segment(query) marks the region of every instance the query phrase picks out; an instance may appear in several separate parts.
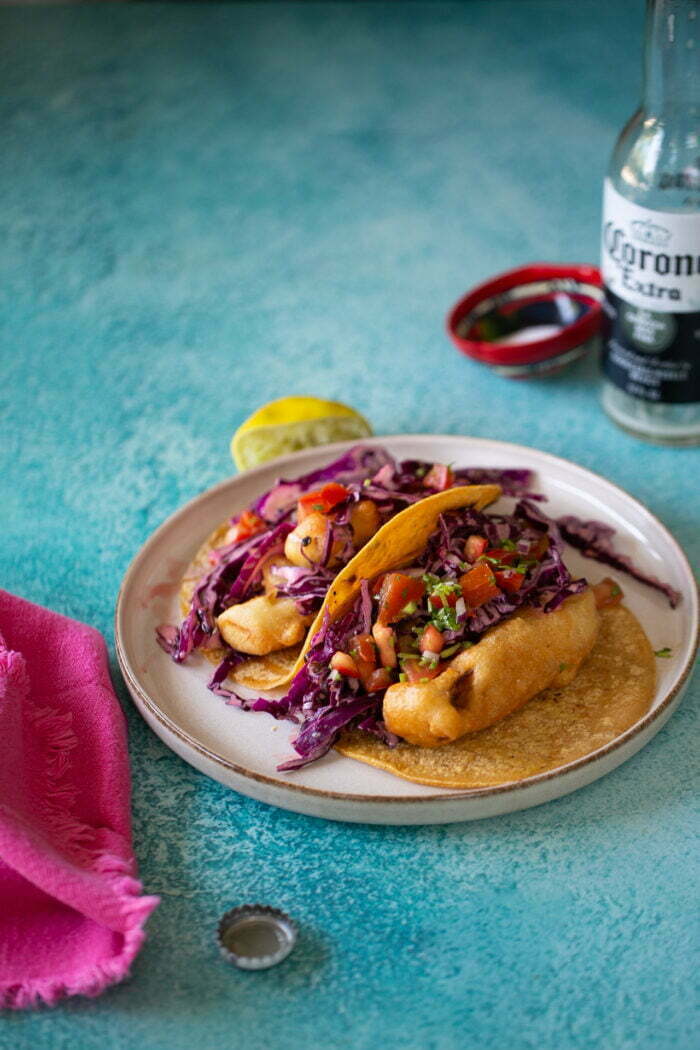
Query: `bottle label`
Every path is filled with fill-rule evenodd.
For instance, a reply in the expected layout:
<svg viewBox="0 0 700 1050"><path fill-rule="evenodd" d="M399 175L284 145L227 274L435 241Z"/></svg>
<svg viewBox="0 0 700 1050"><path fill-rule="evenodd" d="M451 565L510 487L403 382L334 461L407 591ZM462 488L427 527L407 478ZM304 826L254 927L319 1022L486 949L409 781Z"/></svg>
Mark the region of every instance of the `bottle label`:
<svg viewBox="0 0 700 1050"><path fill-rule="evenodd" d="M604 192L602 242L602 275L606 286L615 294L634 306L658 313L700 312L700 214L661 212L642 207L629 201L616 191L610 180L606 178Z"/></svg>
<svg viewBox="0 0 700 1050"><path fill-rule="evenodd" d="M629 394L650 402L678 404L700 401L700 215L661 212L639 206L621 197L608 178L605 183L602 238L602 274L605 286L606 323L603 340L603 370L609 380Z"/></svg>

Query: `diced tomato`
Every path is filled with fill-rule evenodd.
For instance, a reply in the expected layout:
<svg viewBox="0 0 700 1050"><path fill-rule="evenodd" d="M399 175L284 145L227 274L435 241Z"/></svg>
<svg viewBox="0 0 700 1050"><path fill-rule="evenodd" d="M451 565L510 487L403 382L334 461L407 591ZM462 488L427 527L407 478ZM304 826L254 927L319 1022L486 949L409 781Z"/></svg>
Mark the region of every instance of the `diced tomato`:
<svg viewBox="0 0 700 1050"><path fill-rule="evenodd" d="M362 633L353 637L350 642L350 648L351 652L357 651L359 658L367 662L376 663L376 650L374 640L371 634L367 633Z"/></svg>
<svg viewBox="0 0 700 1050"><path fill-rule="evenodd" d="M417 658L415 659L405 659L402 664L402 670L406 675L408 682L413 683L419 682L426 679L430 680L436 678L445 668L447 662L437 662L435 666L431 664L424 664Z"/></svg>
<svg viewBox="0 0 700 1050"><path fill-rule="evenodd" d="M533 542L528 553L528 556L539 560L547 553L550 544L548 535L544 532L537 541Z"/></svg>
<svg viewBox="0 0 700 1050"><path fill-rule="evenodd" d="M462 576L459 581L463 596L470 607L475 608L497 596L500 592L491 569L486 562L479 562L467 573Z"/></svg>
<svg viewBox="0 0 700 1050"><path fill-rule="evenodd" d="M359 678L360 676L357 665L351 656L341 651L337 651L332 657L330 663L331 669L347 677Z"/></svg>
<svg viewBox="0 0 700 1050"><path fill-rule="evenodd" d="M484 557L493 559L501 564L512 565L520 556L517 551L511 551L500 548L496 549L489 549L484 552Z"/></svg>
<svg viewBox="0 0 700 1050"><path fill-rule="evenodd" d="M459 596L456 592L452 592L444 596L444 597L437 594L431 595L429 598L430 605L435 609L443 608L446 602L448 606L453 608L456 604Z"/></svg>
<svg viewBox="0 0 700 1050"><path fill-rule="evenodd" d="M375 578L370 585L370 592L373 597L379 597L386 575L384 572Z"/></svg>
<svg viewBox="0 0 700 1050"><path fill-rule="evenodd" d="M507 593L515 593L521 588L524 578L523 574L519 573L512 569L494 570L495 580L499 588Z"/></svg>
<svg viewBox="0 0 700 1050"><path fill-rule="evenodd" d="M454 476L452 470L447 466L443 464L435 463L424 477L422 481L423 486L438 491L443 491L451 487L454 481Z"/></svg>
<svg viewBox="0 0 700 1050"><path fill-rule="evenodd" d="M372 693L387 689L393 683L393 677L390 670L382 666L371 674L364 683L366 691Z"/></svg>
<svg viewBox="0 0 700 1050"><path fill-rule="evenodd" d="M318 489L307 493L300 497L297 504L297 518L300 522L311 513L316 512L327 514L331 512L337 505L348 497L350 491L344 486L335 482L330 482Z"/></svg>
<svg viewBox="0 0 700 1050"><path fill-rule="evenodd" d="M249 538L263 530L265 527L265 523L258 515L253 512L245 509L229 533L229 542L237 542Z"/></svg>
<svg viewBox="0 0 700 1050"><path fill-rule="evenodd" d="M372 635L364 633L353 637L349 644L350 654L356 665L361 679L365 681L376 668L377 658L377 653L374 641Z"/></svg>
<svg viewBox="0 0 700 1050"><path fill-rule="evenodd" d="M477 535L471 535L466 541L464 550L465 560L473 564L485 551L488 545L488 541L485 537Z"/></svg>
<svg viewBox="0 0 700 1050"><path fill-rule="evenodd" d="M401 619L403 610L409 603L420 600L425 592L425 585L420 578L409 576L398 572L386 573L380 595L380 602L377 622L383 625L389 624Z"/></svg>
<svg viewBox="0 0 700 1050"><path fill-rule="evenodd" d="M427 651L437 653L441 652L445 644L443 634L435 627L431 624L426 626L420 639L419 647L422 652Z"/></svg>
<svg viewBox="0 0 700 1050"><path fill-rule="evenodd" d="M372 629L372 635L378 648L380 660L383 666L387 668L393 668L397 666L397 659L395 637L394 630L390 627L375 623Z"/></svg>
<svg viewBox="0 0 700 1050"><path fill-rule="evenodd" d="M616 582L610 578L608 576L592 587L597 608L606 608L613 607L620 604L624 596L622 590Z"/></svg>

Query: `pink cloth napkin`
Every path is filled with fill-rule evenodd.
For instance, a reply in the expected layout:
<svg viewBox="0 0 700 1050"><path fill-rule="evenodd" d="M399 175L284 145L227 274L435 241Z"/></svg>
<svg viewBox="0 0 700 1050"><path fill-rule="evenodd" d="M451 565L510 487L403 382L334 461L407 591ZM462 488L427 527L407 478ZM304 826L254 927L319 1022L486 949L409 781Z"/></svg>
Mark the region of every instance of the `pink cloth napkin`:
<svg viewBox="0 0 700 1050"><path fill-rule="evenodd" d="M95 995L125 976L144 939L143 925L159 898L141 895L132 847L130 817L130 784L125 721L111 684L104 640L98 631L0 590L0 1006L22 1008L76 994Z"/></svg>

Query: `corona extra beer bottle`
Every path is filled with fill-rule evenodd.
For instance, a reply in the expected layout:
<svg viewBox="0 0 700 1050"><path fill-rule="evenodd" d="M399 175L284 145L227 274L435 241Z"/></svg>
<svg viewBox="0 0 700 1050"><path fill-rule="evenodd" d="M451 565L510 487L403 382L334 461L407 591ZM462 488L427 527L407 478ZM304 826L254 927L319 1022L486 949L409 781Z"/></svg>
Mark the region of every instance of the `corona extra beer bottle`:
<svg viewBox="0 0 700 1050"><path fill-rule="evenodd" d="M601 247L605 318L602 358L604 408L616 423L639 437L665 444L691 445L700 442L700 0L647 0L643 99L640 107L623 129L613 151L605 183Z"/></svg>

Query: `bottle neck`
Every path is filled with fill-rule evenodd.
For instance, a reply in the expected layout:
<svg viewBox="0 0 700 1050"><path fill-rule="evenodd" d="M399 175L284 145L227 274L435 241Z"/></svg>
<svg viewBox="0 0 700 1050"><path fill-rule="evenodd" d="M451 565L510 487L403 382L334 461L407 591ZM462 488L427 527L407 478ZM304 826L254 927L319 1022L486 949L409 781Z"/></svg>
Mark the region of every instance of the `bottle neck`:
<svg viewBox="0 0 700 1050"><path fill-rule="evenodd" d="M645 45L643 108L648 116L661 116L674 112L700 110L700 0L647 0Z"/></svg>

